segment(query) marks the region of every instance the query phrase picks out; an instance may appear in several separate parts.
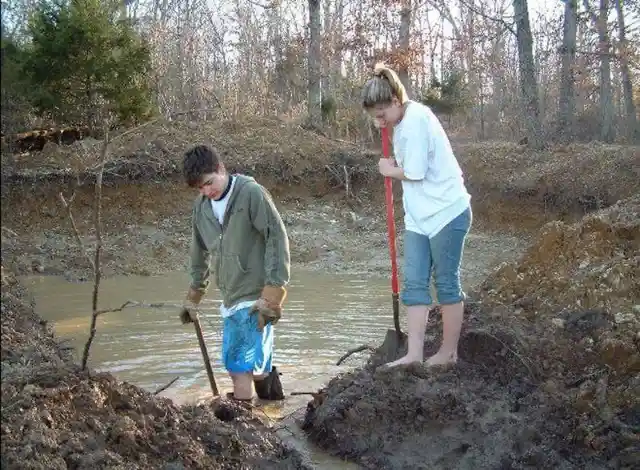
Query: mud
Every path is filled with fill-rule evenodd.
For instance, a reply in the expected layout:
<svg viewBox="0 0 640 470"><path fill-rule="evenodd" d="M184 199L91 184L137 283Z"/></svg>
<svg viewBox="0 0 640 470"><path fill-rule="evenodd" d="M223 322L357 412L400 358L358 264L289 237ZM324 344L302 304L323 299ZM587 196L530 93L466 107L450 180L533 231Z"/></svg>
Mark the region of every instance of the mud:
<svg viewBox="0 0 640 470"><path fill-rule="evenodd" d="M559 147L537 155L516 145L499 143L454 145L474 199L474 231L499 232L469 240L487 253L466 266L477 289L472 292L457 367L435 371L416 365L385 372L375 367L403 353L390 346L390 336L364 367L334 379L310 402L305 419L305 432L320 445L367 468L505 468L614 469L640 467L638 318L640 314L637 198L581 220L583 214L637 194L640 153L637 147L590 145ZM193 195L180 181L179 161L185 148L195 143L212 142L224 156L228 169L254 175L273 192L291 235L292 259L317 268L388 276L382 183L376 171L377 153L275 121L258 119L239 123L155 122L116 138L109 150L103 189L104 274L152 274L184 268L189 232L188 214ZM181 408L104 374L82 373L39 318L11 274L2 274L2 468L304 468L300 460L247 412L228 403ZM94 243L93 188L102 142L86 139L68 146L45 145L42 151L2 156L2 266L13 273L63 274L69 279L88 280L91 273L58 197L73 198L72 208L82 241L90 249ZM481 284L488 265L516 255L543 223L560 217L563 221L546 226L522 260L502 265ZM424 347L429 355L439 343L440 319L434 313ZM398 184L395 191L397 231L402 231L401 198Z"/></svg>
<svg viewBox="0 0 640 470"><path fill-rule="evenodd" d="M493 468L628 469L640 466L640 335L640 282L638 264L640 207L638 195L588 216L576 224L552 223L542 229L538 239L518 261L499 267L472 296L468 305L460 345L460 361L449 369L413 365L385 371L377 366L401 356L405 350L394 347L395 333L390 331L383 343L371 356L366 366L332 380L308 405L304 429L316 443L367 468L453 468L466 469ZM442 326L438 312L433 313L425 343L425 355L433 354L439 346Z"/></svg>
<svg viewBox="0 0 640 470"><path fill-rule="evenodd" d="M551 468L570 469L638 468L638 428L637 399L629 393L638 386L637 378L628 377L626 402L618 413L607 412L599 421L584 417L587 408L594 412L595 403L587 404L598 376L588 379L590 386L581 381L544 378L539 375L534 358L528 356L525 337L486 322L482 313L470 317L461 338L459 363L454 367L430 369L420 363L388 370L375 366L398 357L405 351L390 355L387 350L396 335L392 331L366 367L333 379L308 406L303 428L313 441L332 453L371 469L398 469L402 468L441 469ZM425 354L434 354L439 344L436 339L425 342ZM436 330L442 326L436 321L432 327ZM582 410L576 409L577 403L582 403Z"/></svg>
<svg viewBox="0 0 640 470"><path fill-rule="evenodd" d="M32 309L16 281L3 270L2 301L2 391L1 468L40 469L80 469L95 468L150 469L243 469L252 468L275 469L306 469L299 456L284 446L278 438L247 410L227 401L193 406L177 407L171 400L157 397L132 385L118 381L110 374L81 371Z"/></svg>

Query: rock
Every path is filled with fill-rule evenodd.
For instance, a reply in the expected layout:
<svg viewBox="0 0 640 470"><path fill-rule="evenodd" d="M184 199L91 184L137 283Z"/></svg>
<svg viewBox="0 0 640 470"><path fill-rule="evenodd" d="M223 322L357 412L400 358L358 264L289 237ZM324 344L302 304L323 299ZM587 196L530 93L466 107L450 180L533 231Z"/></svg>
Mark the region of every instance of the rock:
<svg viewBox="0 0 640 470"><path fill-rule="evenodd" d="M565 328L565 320L558 318L553 318L551 321L552 325L553 325L557 328L561 329Z"/></svg>
<svg viewBox="0 0 640 470"><path fill-rule="evenodd" d="M614 315L614 320L616 324L621 324L632 323L637 320L636 319L636 314L632 313L627 313L619 312Z"/></svg>

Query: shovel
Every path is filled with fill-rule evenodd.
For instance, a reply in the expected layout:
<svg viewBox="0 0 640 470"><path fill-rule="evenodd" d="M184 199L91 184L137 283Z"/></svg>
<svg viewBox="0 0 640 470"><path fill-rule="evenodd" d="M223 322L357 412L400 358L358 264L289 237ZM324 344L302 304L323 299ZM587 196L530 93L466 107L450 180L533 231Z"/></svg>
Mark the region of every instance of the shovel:
<svg viewBox="0 0 640 470"><path fill-rule="evenodd" d="M180 313L180 318L183 324L193 322L198 340L209 382L214 397L219 396L219 392L215 380L208 353L201 326L197 311L190 313L188 309L185 306Z"/></svg>
<svg viewBox="0 0 640 470"><path fill-rule="evenodd" d="M396 351L404 344L404 335L400 329L399 312L399 290L397 260L396 249L396 231L394 213L392 185L392 181L390 177L384 177L387 223L387 227L392 276L391 278L393 317L395 332L395 347L389 348ZM388 127L382 127L381 130L383 155L387 158L390 158L389 151ZM392 336L387 332L387 340Z"/></svg>

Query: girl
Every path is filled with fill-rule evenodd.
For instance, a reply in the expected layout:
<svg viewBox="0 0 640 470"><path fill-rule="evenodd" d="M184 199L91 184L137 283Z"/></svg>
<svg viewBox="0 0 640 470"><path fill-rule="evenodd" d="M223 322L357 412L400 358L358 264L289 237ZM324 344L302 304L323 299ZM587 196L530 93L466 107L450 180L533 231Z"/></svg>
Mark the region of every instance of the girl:
<svg viewBox="0 0 640 470"><path fill-rule="evenodd" d="M455 364L463 316L463 303L465 295L461 288L460 268L464 244L472 222L470 196L465 187L461 169L453 152L448 138L438 119L427 106L408 99L405 89L395 72L379 63L375 68L374 76L365 83L362 93L363 106L380 127L392 128L395 160L383 158L378 162L381 175L402 181L405 232L404 237L404 281L400 300L407 306L408 324L408 351L406 356L387 364L391 366L424 361L424 339L429 310L433 302L430 293L430 278L433 270L438 302L441 306L443 321L443 340L438 352L427 360L428 365Z"/></svg>

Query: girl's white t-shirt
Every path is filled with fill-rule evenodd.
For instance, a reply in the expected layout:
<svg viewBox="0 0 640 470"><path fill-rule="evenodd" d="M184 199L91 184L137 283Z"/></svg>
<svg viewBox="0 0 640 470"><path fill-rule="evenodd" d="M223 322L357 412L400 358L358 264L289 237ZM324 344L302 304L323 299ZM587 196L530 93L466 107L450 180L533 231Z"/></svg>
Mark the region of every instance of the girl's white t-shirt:
<svg viewBox="0 0 640 470"><path fill-rule="evenodd" d="M440 122L430 108L418 102L409 101L402 120L393 129L393 142L394 156L399 167L403 168L405 175L409 180L402 180L405 229L431 237L435 236L445 226L468 208L471 197L465 186L462 171L451 147L450 142Z"/></svg>

